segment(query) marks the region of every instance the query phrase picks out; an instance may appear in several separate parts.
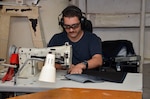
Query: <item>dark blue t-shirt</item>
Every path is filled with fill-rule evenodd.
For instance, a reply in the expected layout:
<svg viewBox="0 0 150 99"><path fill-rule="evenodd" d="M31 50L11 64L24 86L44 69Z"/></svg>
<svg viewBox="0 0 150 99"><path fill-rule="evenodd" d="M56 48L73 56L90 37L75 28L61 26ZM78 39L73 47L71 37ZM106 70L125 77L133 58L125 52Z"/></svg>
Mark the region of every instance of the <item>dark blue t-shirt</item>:
<svg viewBox="0 0 150 99"><path fill-rule="evenodd" d="M84 32L84 34L81 39L77 42L74 42L70 41L68 37L67 38L67 33L65 32L61 32L63 33L55 34L49 42L48 47L57 46L61 46L65 44L65 42L69 42L70 45L72 45L72 52L73 50L72 55L73 53L72 58L72 62L73 64L77 64L86 60L87 60L91 59L93 55L98 54L102 54L101 39L93 33L88 32Z"/></svg>

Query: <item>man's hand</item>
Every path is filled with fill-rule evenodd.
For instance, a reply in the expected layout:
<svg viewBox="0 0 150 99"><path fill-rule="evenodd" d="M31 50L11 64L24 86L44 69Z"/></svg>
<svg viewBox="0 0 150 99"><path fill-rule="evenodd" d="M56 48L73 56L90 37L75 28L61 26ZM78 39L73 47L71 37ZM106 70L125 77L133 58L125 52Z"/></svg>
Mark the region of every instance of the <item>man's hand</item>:
<svg viewBox="0 0 150 99"><path fill-rule="evenodd" d="M62 64L55 64L55 68L58 70L65 70L68 69L62 66L60 65Z"/></svg>
<svg viewBox="0 0 150 99"><path fill-rule="evenodd" d="M82 63L78 63L80 64L74 65L72 64L69 69L68 72L68 73L73 74L82 74L83 70L85 67L86 66Z"/></svg>

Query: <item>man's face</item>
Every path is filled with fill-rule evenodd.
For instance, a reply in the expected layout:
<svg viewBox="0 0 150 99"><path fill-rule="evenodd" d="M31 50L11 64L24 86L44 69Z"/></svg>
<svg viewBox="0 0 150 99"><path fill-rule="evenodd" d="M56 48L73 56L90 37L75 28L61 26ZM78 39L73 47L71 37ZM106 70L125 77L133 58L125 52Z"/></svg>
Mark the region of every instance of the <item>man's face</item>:
<svg viewBox="0 0 150 99"><path fill-rule="evenodd" d="M77 38L77 40L80 36L82 30L81 29L81 24L78 18L79 17L64 17L64 25L63 26L68 35L69 38L75 38L73 39Z"/></svg>

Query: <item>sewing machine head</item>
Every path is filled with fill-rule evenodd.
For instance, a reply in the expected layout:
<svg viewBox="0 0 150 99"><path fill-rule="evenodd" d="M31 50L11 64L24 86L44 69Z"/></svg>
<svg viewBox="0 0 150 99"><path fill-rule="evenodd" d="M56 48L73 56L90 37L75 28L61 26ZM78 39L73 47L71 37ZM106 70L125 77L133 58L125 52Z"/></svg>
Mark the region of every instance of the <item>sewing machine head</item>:
<svg viewBox="0 0 150 99"><path fill-rule="evenodd" d="M22 68L22 69L19 74L19 76L23 77L27 77L37 75L35 74L39 73L40 69L39 68L39 63L41 66L41 62L38 60L44 61L46 57L47 54L50 53L54 54L55 56L55 62L61 64L61 65L66 67L70 66L70 65L72 62L72 46L68 44L66 44L62 46L49 47L47 48L20 48L19 51L19 65L20 67L18 68ZM42 66L44 65L43 63L45 62L42 62Z"/></svg>

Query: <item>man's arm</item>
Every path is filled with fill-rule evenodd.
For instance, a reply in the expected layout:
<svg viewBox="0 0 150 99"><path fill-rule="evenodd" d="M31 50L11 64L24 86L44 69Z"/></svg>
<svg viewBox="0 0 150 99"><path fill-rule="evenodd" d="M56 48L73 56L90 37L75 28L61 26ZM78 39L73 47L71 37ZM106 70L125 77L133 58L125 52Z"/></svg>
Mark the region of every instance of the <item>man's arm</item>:
<svg viewBox="0 0 150 99"><path fill-rule="evenodd" d="M100 54L96 54L89 60L87 60L88 65L87 69L92 69L98 67L102 65L102 55ZM76 65L71 65L69 71L68 69L68 73L73 74L81 74L82 73L85 68L86 70L86 65L81 62L82 63L80 63Z"/></svg>
<svg viewBox="0 0 150 99"><path fill-rule="evenodd" d="M100 54L95 54L91 59L87 61L88 63L88 69L92 69L98 67L102 65L102 55Z"/></svg>

